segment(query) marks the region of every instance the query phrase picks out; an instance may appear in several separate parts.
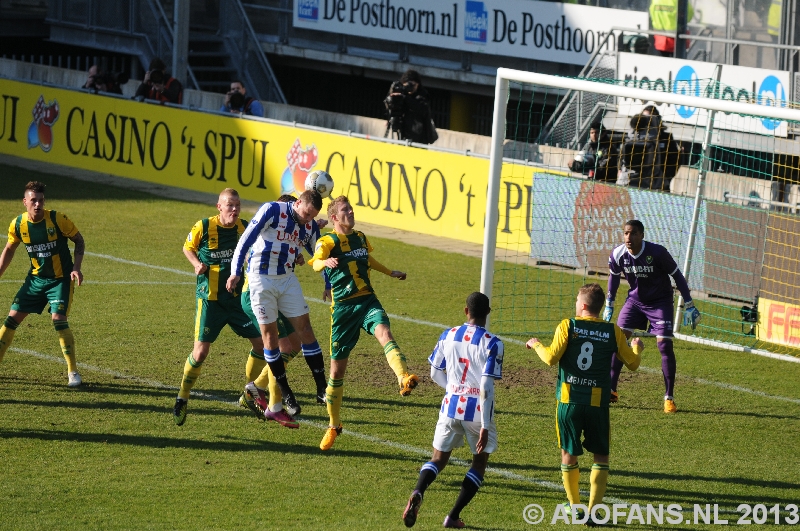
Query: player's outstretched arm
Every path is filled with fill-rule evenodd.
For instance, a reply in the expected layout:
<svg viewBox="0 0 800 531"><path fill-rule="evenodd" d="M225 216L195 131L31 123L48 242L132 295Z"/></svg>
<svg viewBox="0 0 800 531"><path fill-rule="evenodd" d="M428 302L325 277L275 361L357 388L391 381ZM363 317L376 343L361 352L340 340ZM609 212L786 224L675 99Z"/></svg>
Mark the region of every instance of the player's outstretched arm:
<svg viewBox="0 0 800 531"><path fill-rule="evenodd" d="M618 326L614 325L618 358L622 360L625 366L630 370L634 371L638 369L641 361L641 354L644 349L644 342L638 337L632 339L629 347L624 332Z"/></svg>
<svg viewBox="0 0 800 531"><path fill-rule="evenodd" d="M70 274L70 278L75 282L76 286L80 286L83 281L83 276L81 270L82 263L85 252L85 242L83 237L80 232L76 232L74 235L68 238L75 244L74 252L73 269Z"/></svg>
<svg viewBox="0 0 800 531"><path fill-rule="evenodd" d="M13 259L16 250L20 242L8 242L4 248L0 257L0 277L3 274L10 264Z"/></svg>
<svg viewBox="0 0 800 531"><path fill-rule="evenodd" d="M394 273L402 273L398 271L391 270L379 262L370 254L368 257L368 265L370 268L385 274L392 277Z"/></svg>
<svg viewBox="0 0 800 531"><path fill-rule="evenodd" d="M537 338L531 338L526 344L527 348L535 350L541 360L550 366L555 365L563 355L567 347L569 336L569 320L565 318L558 326L555 332L553 340L549 348L544 346Z"/></svg>

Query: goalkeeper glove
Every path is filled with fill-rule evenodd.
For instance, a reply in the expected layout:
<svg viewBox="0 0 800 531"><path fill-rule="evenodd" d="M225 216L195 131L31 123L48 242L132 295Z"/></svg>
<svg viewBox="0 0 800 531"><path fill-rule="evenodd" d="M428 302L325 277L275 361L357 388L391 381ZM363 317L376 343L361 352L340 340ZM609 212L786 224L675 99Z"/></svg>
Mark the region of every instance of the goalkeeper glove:
<svg viewBox="0 0 800 531"><path fill-rule="evenodd" d="M683 323L684 326L691 325L693 331L701 320L701 315L695 306L692 300L685 302L685 305Z"/></svg>
<svg viewBox="0 0 800 531"><path fill-rule="evenodd" d="M603 320L610 322L612 318L613 314L614 306L614 301L606 299L604 310L602 316Z"/></svg>

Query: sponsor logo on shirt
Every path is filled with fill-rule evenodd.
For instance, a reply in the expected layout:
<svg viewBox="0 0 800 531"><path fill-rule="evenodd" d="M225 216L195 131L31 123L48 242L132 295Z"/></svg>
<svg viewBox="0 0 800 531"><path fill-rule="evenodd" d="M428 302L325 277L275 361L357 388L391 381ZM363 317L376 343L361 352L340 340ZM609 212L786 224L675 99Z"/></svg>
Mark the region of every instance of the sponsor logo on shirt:
<svg viewBox="0 0 800 531"><path fill-rule="evenodd" d="M582 329L575 326L575 333L583 337L591 337L601 339L610 339L610 333L605 331L595 330Z"/></svg>
<svg viewBox="0 0 800 531"><path fill-rule="evenodd" d="M354 249L346 253L344 253L344 255L352 258L363 258L368 256L368 250L364 248L357 248L359 249Z"/></svg>
<svg viewBox="0 0 800 531"><path fill-rule="evenodd" d="M213 259L223 259L228 258L228 262L234 253L234 249L226 249L228 250L214 251L210 252L210 257Z"/></svg>
<svg viewBox="0 0 800 531"><path fill-rule="evenodd" d="M56 240L44 244L26 245L26 249L28 253L41 253L45 251L50 251L56 248L57 244ZM48 252L43 254L39 254L40 257L45 256L49 257L52 254Z"/></svg>
<svg viewBox="0 0 800 531"><path fill-rule="evenodd" d="M645 273L654 273L654 266L630 266L628 267L623 267L623 271L627 274L631 273L640 276L644 276L646 279L646 275L639 275Z"/></svg>

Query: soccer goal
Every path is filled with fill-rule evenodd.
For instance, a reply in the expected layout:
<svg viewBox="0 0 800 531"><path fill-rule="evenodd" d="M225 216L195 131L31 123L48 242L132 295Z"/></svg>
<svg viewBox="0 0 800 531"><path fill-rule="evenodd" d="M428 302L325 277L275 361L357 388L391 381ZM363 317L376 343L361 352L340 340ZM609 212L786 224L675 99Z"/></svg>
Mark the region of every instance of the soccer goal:
<svg viewBox="0 0 800 531"><path fill-rule="evenodd" d="M800 362L800 135L800 112L787 100L781 82L741 88L720 83L720 65L712 78L671 80L577 79L498 68L480 290L492 298L491 326L494 333L523 340L532 335L548 337L561 319L574 315L576 289L589 280L606 285L610 250L623 243L624 221L638 218L645 225L645 239L666 246L686 277L703 319L697 328L681 327L678 314L674 331L680 339ZM624 281L617 295L618 310L628 290ZM683 302L676 292L676 314Z"/></svg>

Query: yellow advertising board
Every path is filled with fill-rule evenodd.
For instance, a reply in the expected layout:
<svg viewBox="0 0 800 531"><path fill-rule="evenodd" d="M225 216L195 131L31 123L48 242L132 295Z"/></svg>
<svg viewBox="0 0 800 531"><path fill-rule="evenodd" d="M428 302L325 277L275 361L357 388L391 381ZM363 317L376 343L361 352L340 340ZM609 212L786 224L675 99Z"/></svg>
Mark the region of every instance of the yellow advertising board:
<svg viewBox="0 0 800 531"><path fill-rule="evenodd" d="M800 347L800 305L786 303L759 297L758 304L758 317L757 336L760 340L796 348Z"/></svg>
<svg viewBox="0 0 800 531"><path fill-rule="evenodd" d="M283 193L297 193L308 172L321 168L329 172L335 180L334 195L346 194L355 208L358 221L481 244L483 240L489 160L397 145L328 132L313 131L244 118L174 108L8 80L0 79L2 106L0 130L0 153L198 191L216 193L226 187L236 188L245 200L272 201ZM530 250L529 230L533 168L508 164L503 167L498 245L528 254Z"/></svg>

